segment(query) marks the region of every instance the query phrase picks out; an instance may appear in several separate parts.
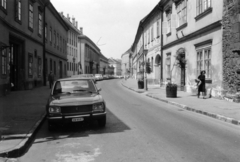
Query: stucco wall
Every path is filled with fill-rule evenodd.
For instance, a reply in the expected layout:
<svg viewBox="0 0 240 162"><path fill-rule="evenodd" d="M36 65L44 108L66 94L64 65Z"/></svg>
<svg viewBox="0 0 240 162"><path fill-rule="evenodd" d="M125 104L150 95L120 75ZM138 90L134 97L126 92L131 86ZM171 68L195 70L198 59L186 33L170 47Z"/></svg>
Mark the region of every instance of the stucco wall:
<svg viewBox="0 0 240 162"><path fill-rule="evenodd" d="M207 84L207 88L218 89L222 86L222 38L221 33L222 35L222 30L218 28L211 32L204 35L201 35L195 38L174 46L170 47L170 48L163 51L163 81L167 81L167 76L166 61L167 53L171 53L171 63L172 77L172 81L177 84L180 85L180 70L177 66L173 66L175 62L175 58L177 50L181 48L185 48L186 49L185 58L187 59L186 74L185 78L186 84L186 89L188 92L192 92L191 87L193 84L194 86L194 80L198 77L197 70L197 54L196 50L200 48L205 48L203 47L211 46L211 73L212 77L211 78L212 82L211 84ZM193 45L212 39L212 43L201 46L196 49L197 48Z"/></svg>
<svg viewBox="0 0 240 162"><path fill-rule="evenodd" d="M237 74L236 70L240 69L240 0L224 0L223 17L223 70L223 77L224 89L227 91L234 91L232 92L240 91L240 74Z"/></svg>

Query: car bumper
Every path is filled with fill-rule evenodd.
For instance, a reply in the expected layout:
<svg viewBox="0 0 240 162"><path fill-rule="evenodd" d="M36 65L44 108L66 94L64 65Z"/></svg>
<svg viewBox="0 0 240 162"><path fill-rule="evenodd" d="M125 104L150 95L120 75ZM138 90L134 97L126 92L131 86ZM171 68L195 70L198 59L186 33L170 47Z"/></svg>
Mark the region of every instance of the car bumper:
<svg viewBox="0 0 240 162"><path fill-rule="evenodd" d="M87 121L100 119L106 117L106 112L104 112L102 113L87 114L81 115L70 115L54 116L49 116L49 115L47 116L48 122L55 123L69 123L73 122L73 119L77 118L81 118L84 120L82 121Z"/></svg>

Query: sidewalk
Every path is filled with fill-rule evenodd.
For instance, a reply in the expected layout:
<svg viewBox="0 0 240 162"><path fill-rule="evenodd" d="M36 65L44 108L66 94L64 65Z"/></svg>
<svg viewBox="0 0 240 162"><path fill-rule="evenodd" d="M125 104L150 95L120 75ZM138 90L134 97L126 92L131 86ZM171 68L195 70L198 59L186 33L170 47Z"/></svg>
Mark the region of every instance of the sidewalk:
<svg viewBox="0 0 240 162"><path fill-rule="evenodd" d="M213 98L209 98L205 99L199 98L198 99L196 95L181 91L177 91L177 98L167 98L166 95L166 90L158 85L150 85L149 84L147 92L143 89L138 89L137 82L137 80L131 78L126 80L122 80L122 85L127 88L137 92L142 93L147 96L158 100L163 102L177 106L184 109L205 115L237 125L240 125L240 103L230 102L223 100Z"/></svg>
<svg viewBox="0 0 240 162"><path fill-rule="evenodd" d="M29 90L12 92L6 96L0 97L0 157L15 157L23 153L28 146L35 131L43 120L45 116L45 107L50 91L48 87L45 86Z"/></svg>

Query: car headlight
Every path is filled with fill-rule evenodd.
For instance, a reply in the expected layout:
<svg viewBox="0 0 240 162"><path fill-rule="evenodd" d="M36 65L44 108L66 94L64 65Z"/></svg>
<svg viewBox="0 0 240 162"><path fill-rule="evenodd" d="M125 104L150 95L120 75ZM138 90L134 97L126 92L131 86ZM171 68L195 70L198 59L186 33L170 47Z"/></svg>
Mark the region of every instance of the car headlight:
<svg viewBox="0 0 240 162"><path fill-rule="evenodd" d="M104 103L96 103L94 104L93 105L93 112L102 111L106 110L105 109Z"/></svg>
<svg viewBox="0 0 240 162"><path fill-rule="evenodd" d="M61 108L59 107L49 107L49 113L61 113Z"/></svg>

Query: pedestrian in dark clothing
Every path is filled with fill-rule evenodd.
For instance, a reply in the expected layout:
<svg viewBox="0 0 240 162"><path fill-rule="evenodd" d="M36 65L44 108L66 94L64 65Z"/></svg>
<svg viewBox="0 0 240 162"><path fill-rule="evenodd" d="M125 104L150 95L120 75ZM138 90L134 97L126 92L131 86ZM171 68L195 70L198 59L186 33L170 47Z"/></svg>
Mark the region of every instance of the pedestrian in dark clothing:
<svg viewBox="0 0 240 162"><path fill-rule="evenodd" d="M206 73L204 69L203 71L201 71L200 75L198 77L198 82L199 80L198 87L198 94L197 95L199 99L200 93L201 91L202 93L203 98L204 100L206 91L205 84L205 75Z"/></svg>
<svg viewBox="0 0 240 162"><path fill-rule="evenodd" d="M54 76L52 72L53 71L51 71L48 76L48 79L50 88L51 90L54 80Z"/></svg>

